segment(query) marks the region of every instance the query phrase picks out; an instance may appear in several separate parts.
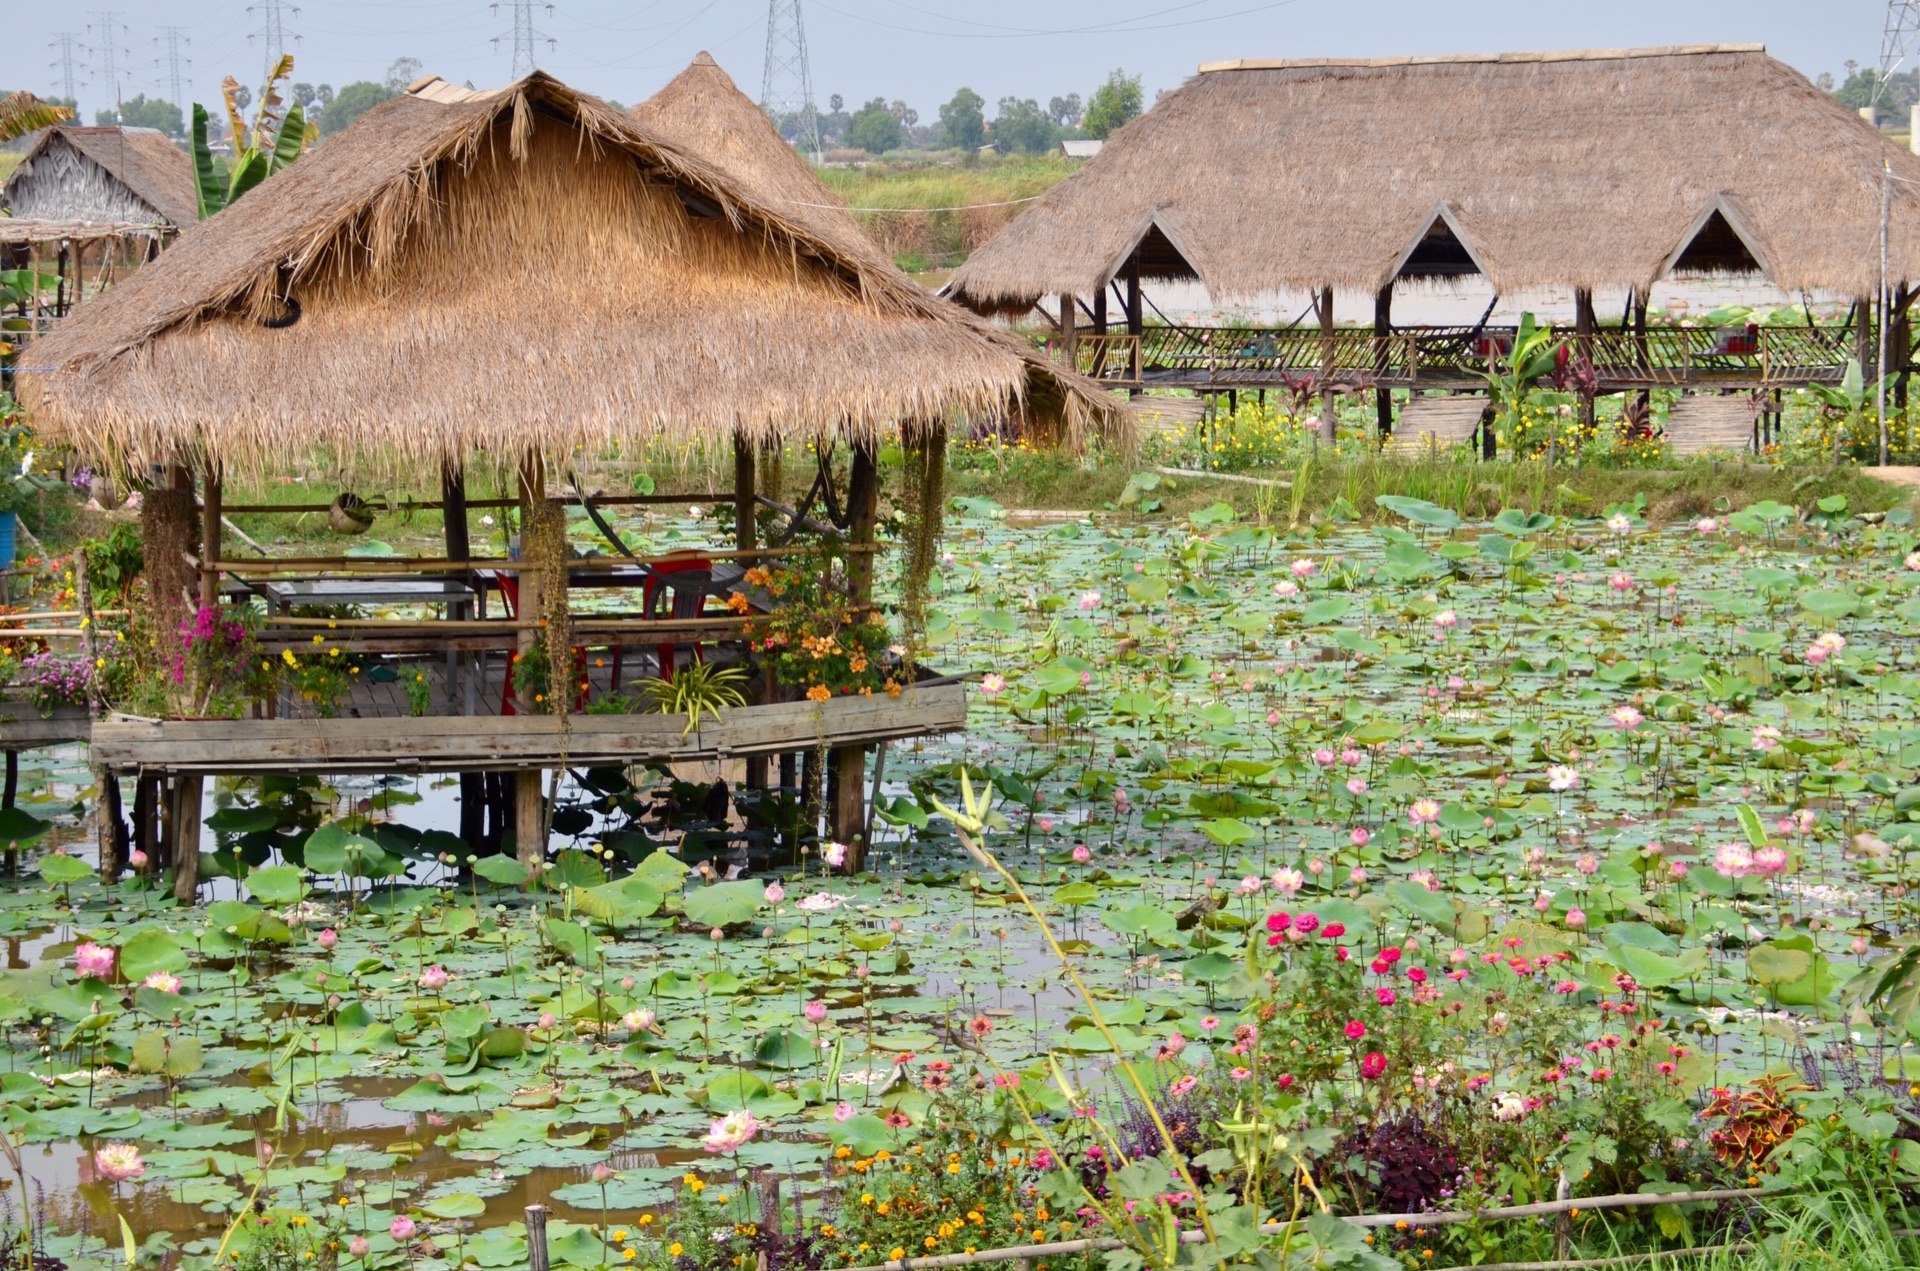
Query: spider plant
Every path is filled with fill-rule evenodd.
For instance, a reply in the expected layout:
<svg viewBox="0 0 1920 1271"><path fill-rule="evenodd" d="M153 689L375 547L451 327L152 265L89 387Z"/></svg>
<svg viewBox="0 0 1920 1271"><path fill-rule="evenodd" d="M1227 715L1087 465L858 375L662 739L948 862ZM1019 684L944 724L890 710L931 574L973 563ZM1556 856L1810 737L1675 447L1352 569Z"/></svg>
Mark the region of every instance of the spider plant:
<svg viewBox="0 0 1920 1271"><path fill-rule="evenodd" d="M649 680L642 686L641 694L649 713L683 714L688 718L683 737L698 726L703 716L711 714L717 720L723 707L736 707L746 704L742 688L748 677L743 667L694 662L677 670L672 679Z"/></svg>

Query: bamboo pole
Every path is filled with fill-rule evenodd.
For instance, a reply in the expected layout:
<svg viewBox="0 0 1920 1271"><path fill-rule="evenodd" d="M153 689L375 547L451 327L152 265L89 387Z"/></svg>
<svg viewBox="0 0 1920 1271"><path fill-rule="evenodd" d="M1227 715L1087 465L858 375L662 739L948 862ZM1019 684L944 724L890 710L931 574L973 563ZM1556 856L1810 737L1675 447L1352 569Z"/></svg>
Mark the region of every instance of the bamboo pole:
<svg viewBox="0 0 1920 1271"><path fill-rule="evenodd" d="M275 557L252 560L216 560L211 567L216 571L262 576L280 573L308 573L324 570L350 576L361 574L372 576L393 573L450 573L484 570L501 573L521 573L531 568L525 562L506 558L475 558L463 560L427 557L332 557ZM891 551L892 544L860 544L765 547L750 550L686 548L660 555L694 556L709 560L735 560L793 556L857 554ZM611 557L570 558L567 566L570 573L610 572L632 568L632 561ZM187 557L197 570L202 567L196 558Z"/></svg>
<svg viewBox="0 0 1920 1271"><path fill-rule="evenodd" d="M201 529L199 603L202 608L215 608L219 602L219 564L222 542L222 483L216 461L209 457L204 470L201 506Z"/></svg>
<svg viewBox="0 0 1920 1271"><path fill-rule="evenodd" d="M584 496L578 493L556 496L555 500L564 504L581 504L589 497L596 506L694 505L705 503L724 503L732 500L726 493L698 492L694 493L661 495L600 495ZM325 513L331 511L332 503L296 504L257 504L225 505L226 515L257 515ZM389 514L408 513L427 510L444 510L448 505L443 495L443 500L411 500L385 505L382 510ZM463 506L468 509L506 508L518 506L518 500L510 498L464 500Z"/></svg>

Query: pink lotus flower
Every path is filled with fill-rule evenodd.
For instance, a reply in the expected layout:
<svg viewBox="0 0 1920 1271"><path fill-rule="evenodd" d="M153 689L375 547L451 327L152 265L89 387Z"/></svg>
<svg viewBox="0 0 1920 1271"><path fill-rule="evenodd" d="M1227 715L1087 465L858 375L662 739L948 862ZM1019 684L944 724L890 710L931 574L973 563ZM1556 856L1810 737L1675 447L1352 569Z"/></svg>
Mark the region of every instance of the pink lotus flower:
<svg viewBox="0 0 1920 1271"><path fill-rule="evenodd" d="M1623 705L1612 711L1610 717L1614 726L1621 731L1629 732L1637 730L1643 721L1642 713L1630 705Z"/></svg>
<svg viewBox="0 0 1920 1271"><path fill-rule="evenodd" d="M1576 862L1576 869L1580 874L1590 876L1598 870L1598 861L1593 855L1587 854L1579 858Z"/></svg>
<svg viewBox="0 0 1920 1271"><path fill-rule="evenodd" d="M1433 623L1440 631L1445 632L1449 631L1456 627L1459 621L1457 613L1453 610L1444 610L1434 616Z"/></svg>
<svg viewBox="0 0 1920 1271"><path fill-rule="evenodd" d="M1363 867L1355 867L1349 872L1348 879L1349 883L1355 886L1364 886L1368 880L1369 874Z"/></svg>
<svg viewBox="0 0 1920 1271"><path fill-rule="evenodd" d="M1776 876L1786 872L1789 865L1789 857L1786 851L1778 847L1769 846L1753 853L1752 864L1755 872L1768 876Z"/></svg>
<svg viewBox="0 0 1920 1271"><path fill-rule="evenodd" d="M1257 894L1263 886L1263 880L1253 874L1242 879L1236 888L1236 896L1247 897Z"/></svg>
<svg viewBox="0 0 1920 1271"><path fill-rule="evenodd" d="M354 1235L349 1242L348 1249L351 1256L358 1259L365 1259L370 1251L370 1244L364 1236Z"/></svg>
<svg viewBox="0 0 1920 1271"><path fill-rule="evenodd" d="M556 1017L550 1012L543 1012L538 1016L537 1027L544 1032L553 1030L557 1023Z"/></svg>
<svg viewBox="0 0 1920 1271"><path fill-rule="evenodd" d="M1724 877L1731 878L1741 878L1751 872L1755 863L1753 855L1745 846L1730 842L1715 849L1714 858L1714 869Z"/></svg>
<svg viewBox="0 0 1920 1271"><path fill-rule="evenodd" d="M1630 574L1623 571L1614 573L1609 579L1609 586L1618 593L1625 593L1633 587L1634 583Z"/></svg>
<svg viewBox="0 0 1920 1271"><path fill-rule="evenodd" d="M1780 729L1771 725L1759 725L1752 730L1751 747L1754 751L1765 752L1778 748L1783 736Z"/></svg>
<svg viewBox="0 0 1920 1271"><path fill-rule="evenodd" d="M847 858L848 849L847 845L836 842L829 842L822 851L822 857L828 866L837 869L843 866Z"/></svg>
<svg viewBox="0 0 1920 1271"><path fill-rule="evenodd" d="M845 1123L856 1115L855 1105L848 1101L843 1100L838 1103L833 1112L833 1119L838 1123Z"/></svg>
<svg viewBox="0 0 1920 1271"><path fill-rule="evenodd" d="M181 980L176 976L163 971L158 971L151 974L142 981L141 987L148 988L171 994L178 994L181 987Z"/></svg>
<svg viewBox="0 0 1920 1271"><path fill-rule="evenodd" d="M1336 761L1336 755L1331 749L1323 747L1314 750L1311 755L1312 762L1316 765L1322 767L1332 766Z"/></svg>
<svg viewBox="0 0 1920 1271"><path fill-rule="evenodd" d="M811 1023L818 1024L824 1021L828 1014L828 1009L825 1003L816 999L808 1001L803 1008L803 1015Z"/></svg>
<svg viewBox="0 0 1920 1271"><path fill-rule="evenodd" d="M1685 879L1690 871L1687 862L1680 860L1674 860L1669 863L1668 870L1669 876L1676 881Z"/></svg>
<svg viewBox="0 0 1920 1271"><path fill-rule="evenodd" d="M410 1216L402 1214L394 1217L389 1226L389 1234L396 1241L405 1243L410 1240L417 1232L417 1224Z"/></svg>
<svg viewBox="0 0 1920 1271"><path fill-rule="evenodd" d="M78 945L75 951L75 962L77 974L83 978L109 979L113 977L116 955L113 949L88 941Z"/></svg>
<svg viewBox="0 0 1920 1271"><path fill-rule="evenodd" d="M335 948L338 942L337 932L331 928L325 928L316 935L316 942L322 950L330 952Z"/></svg>
<svg viewBox="0 0 1920 1271"><path fill-rule="evenodd" d="M1364 827L1356 827L1349 832L1349 840L1352 845L1357 848L1365 847L1370 840L1370 832Z"/></svg>
<svg viewBox="0 0 1920 1271"><path fill-rule="evenodd" d="M716 1154L732 1154L751 1140L763 1125L749 1111L739 1110L713 1122L702 1143L704 1150Z"/></svg>
<svg viewBox="0 0 1920 1271"><path fill-rule="evenodd" d="M1576 906L1568 910L1565 921L1567 926L1572 929L1582 928L1586 925L1587 917L1582 909Z"/></svg>
<svg viewBox="0 0 1920 1271"><path fill-rule="evenodd" d="M631 1035L650 1030L654 1022L655 1017L652 1011L644 1009L636 1009L622 1016L621 1022Z"/></svg>
<svg viewBox="0 0 1920 1271"><path fill-rule="evenodd" d="M590 1178L594 1183L604 1185L612 1179L614 1170L605 1162L597 1162L590 1172Z"/></svg>
<svg viewBox="0 0 1920 1271"><path fill-rule="evenodd" d="M765 889L763 895L764 902L770 905L778 905L784 901L786 894L783 886L777 882L768 885Z"/></svg>
<svg viewBox="0 0 1920 1271"><path fill-rule="evenodd" d="M1316 565L1313 560L1305 558L1299 558L1292 561L1289 568L1291 573L1295 579L1304 579L1315 573Z"/></svg>
<svg viewBox="0 0 1920 1271"><path fill-rule="evenodd" d="M1102 593L1096 590L1091 590L1080 594L1077 604L1081 612L1090 612L1098 607L1102 599Z"/></svg>
<svg viewBox="0 0 1920 1271"><path fill-rule="evenodd" d="M1038 827L1042 833L1051 833L1055 826L1054 820L1050 817L1044 817L1038 818Z"/></svg>
<svg viewBox="0 0 1920 1271"><path fill-rule="evenodd" d="M1578 785L1580 779L1577 769L1567 765L1553 765L1548 769L1549 789L1555 792L1562 792L1572 789Z"/></svg>
<svg viewBox="0 0 1920 1271"><path fill-rule="evenodd" d="M1420 799L1413 804L1408 812L1409 822L1415 826L1437 823L1440 813L1440 805L1432 799Z"/></svg>
<svg viewBox="0 0 1920 1271"><path fill-rule="evenodd" d="M1272 885L1276 890L1289 897L1296 895L1304 887L1305 879L1299 870L1288 867L1277 870L1272 877Z"/></svg>
<svg viewBox="0 0 1920 1271"><path fill-rule="evenodd" d="M990 698L996 697L1007 688L1007 683L1002 675L990 672L983 676L980 687L983 694Z"/></svg>
<svg viewBox="0 0 1920 1271"><path fill-rule="evenodd" d="M1710 535L1718 532L1720 528L1720 522L1714 517L1704 517L1696 522L1695 528L1697 532L1703 535Z"/></svg>
<svg viewBox="0 0 1920 1271"><path fill-rule="evenodd" d="M445 969L439 965L429 966L419 977L418 982L421 988L431 991L438 991L444 989L450 978Z"/></svg>
<svg viewBox="0 0 1920 1271"><path fill-rule="evenodd" d="M145 1172L145 1166L138 1148L134 1145L125 1143L109 1143L96 1151L94 1155L94 1168L99 1175L116 1184L121 1182L142 1178Z"/></svg>
<svg viewBox="0 0 1920 1271"><path fill-rule="evenodd" d="M1284 599L1290 598L1298 594L1300 589L1297 583L1288 579L1275 583L1272 589L1276 597Z"/></svg>
<svg viewBox="0 0 1920 1271"><path fill-rule="evenodd" d="M129 867L136 872L144 872L149 863L149 857L143 850L135 849L130 853L128 860Z"/></svg>

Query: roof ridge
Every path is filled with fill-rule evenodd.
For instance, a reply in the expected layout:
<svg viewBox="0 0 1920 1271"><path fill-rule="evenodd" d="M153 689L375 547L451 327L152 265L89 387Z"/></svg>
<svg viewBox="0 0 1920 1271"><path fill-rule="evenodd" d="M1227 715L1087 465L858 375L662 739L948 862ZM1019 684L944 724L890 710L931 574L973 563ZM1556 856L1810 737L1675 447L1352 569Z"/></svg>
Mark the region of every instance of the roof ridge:
<svg viewBox="0 0 1920 1271"><path fill-rule="evenodd" d="M1201 74L1241 70L1300 69L1316 67L1377 68L1456 64L1536 63L1613 60L1717 54L1766 53L1764 43L1730 43L1677 45L1624 49L1587 49L1556 51L1519 51L1502 53L1409 55L1374 58L1235 59L1203 63L1198 69Z"/></svg>

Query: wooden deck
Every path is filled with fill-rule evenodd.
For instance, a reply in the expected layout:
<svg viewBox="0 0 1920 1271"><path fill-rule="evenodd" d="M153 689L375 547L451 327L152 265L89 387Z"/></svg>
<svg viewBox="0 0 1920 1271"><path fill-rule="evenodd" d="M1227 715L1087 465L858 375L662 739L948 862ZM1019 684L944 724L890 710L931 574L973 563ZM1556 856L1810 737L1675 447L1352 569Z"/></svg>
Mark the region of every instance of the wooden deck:
<svg viewBox="0 0 1920 1271"><path fill-rule="evenodd" d="M89 715L85 707L58 707L51 718L44 718L36 707L28 703L13 701L0 701L0 751L20 751L86 741L89 735Z"/></svg>
<svg viewBox="0 0 1920 1271"><path fill-rule="evenodd" d="M735 708L687 733L683 715L571 715L564 733L552 716L204 720L154 721L114 715L92 728L93 757L112 772L307 773L514 770L612 764L661 763L766 755L959 731L966 723L965 685L934 680L906 688L898 699L880 695Z"/></svg>
<svg viewBox="0 0 1920 1271"><path fill-rule="evenodd" d="M1178 388L1210 393L1273 388L1315 391L1324 378L1338 385L1430 389L1481 386L1488 357L1510 344L1513 328L1477 327L1402 328L1383 336L1348 327L1325 337L1315 328L1148 326L1142 334L1084 334L1076 337L1074 361L1079 370L1116 386ZM1656 388L1767 388L1839 383L1853 350L1852 333L1839 328L1761 327L1750 346L1724 343L1712 327L1659 327L1640 335L1610 327L1580 338L1572 328L1555 328L1556 335L1589 355L1600 393ZM1052 355L1064 362L1066 353L1056 346Z"/></svg>

